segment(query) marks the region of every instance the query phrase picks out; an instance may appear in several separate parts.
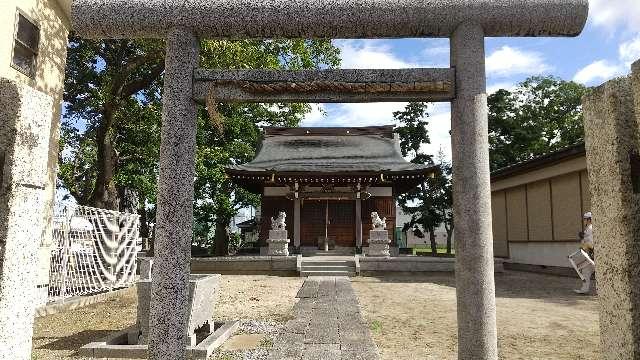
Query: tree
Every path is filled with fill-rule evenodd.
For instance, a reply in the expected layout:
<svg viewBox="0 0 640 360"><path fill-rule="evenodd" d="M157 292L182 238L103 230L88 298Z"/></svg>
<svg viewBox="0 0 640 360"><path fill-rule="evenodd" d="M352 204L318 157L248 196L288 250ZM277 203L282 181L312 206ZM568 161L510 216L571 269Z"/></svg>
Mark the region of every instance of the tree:
<svg viewBox="0 0 640 360"><path fill-rule="evenodd" d="M400 125L394 130L399 136L402 155L410 158L411 162L419 164L432 164L432 157L421 150L422 146L430 143L427 129L428 103L412 102L407 104L404 110L394 112L393 117ZM403 231L415 228L418 224L429 233L432 253L437 252L435 239L434 230L442 221L441 215L436 211L435 200L430 190L432 185L429 181L425 181L415 188L400 196L398 201L403 211L412 216L410 222L405 225Z"/></svg>
<svg viewBox="0 0 640 360"><path fill-rule="evenodd" d="M563 148L584 140L583 120L581 100L586 91L585 87L574 82L561 80L554 77L531 77L518 85L512 92L502 89L488 96L489 118L490 162L492 171L497 169Z"/></svg>
<svg viewBox="0 0 640 360"><path fill-rule="evenodd" d="M162 77L164 53L164 42L156 40L85 40L72 35L70 39L65 87L65 110L62 122L59 177L61 186L65 187L80 204L112 209L122 208L122 194L131 194L121 188L131 188L137 194L139 210L152 217L154 212L160 138ZM227 225L239 207L248 204L256 204L259 199L236 188L224 175L223 166L250 160L253 156L259 140L259 125L297 125L309 108L308 104L218 104L219 119L212 123L203 109L199 110L198 121L194 214L196 239L211 246L210 229L217 224L215 232L218 239L219 253L225 253L226 233ZM338 66L340 51L327 40L292 40L251 40L235 41L207 40L201 42L201 66L205 68L267 68L300 69Z"/></svg>

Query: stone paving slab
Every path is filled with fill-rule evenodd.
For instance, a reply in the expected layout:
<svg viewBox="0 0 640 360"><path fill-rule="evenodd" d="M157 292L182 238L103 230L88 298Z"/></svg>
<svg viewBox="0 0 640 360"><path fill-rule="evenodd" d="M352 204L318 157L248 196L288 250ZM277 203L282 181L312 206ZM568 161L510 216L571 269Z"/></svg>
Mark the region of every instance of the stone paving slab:
<svg viewBox="0 0 640 360"><path fill-rule="evenodd" d="M368 327L361 315L359 303L350 281L347 277L308 277L298 292L296 297L300 299L293 309L292 314L295 318L287 322L279 334L275 337L273 349L267 360L375 360L379 359L377 348L371 337Z"/></svg>

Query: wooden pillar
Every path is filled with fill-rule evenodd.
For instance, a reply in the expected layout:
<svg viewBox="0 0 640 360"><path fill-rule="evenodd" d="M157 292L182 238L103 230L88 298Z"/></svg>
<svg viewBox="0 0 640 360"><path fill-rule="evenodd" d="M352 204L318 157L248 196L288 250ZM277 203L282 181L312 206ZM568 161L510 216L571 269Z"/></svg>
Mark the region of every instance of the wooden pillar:
<svg viewBox="0 0 640 360"><path fill-rule="evenodd" d="M355 218L356 234L356 248L361 249L362 247L362 217L361 213L362 209L361 205L362 201L359 197L355 201L355 214L356 220Z"/></svg>
<svg viewBox="0 0 640 360"><path fill-rule="evenodd" d="M294 247L297 249L301 248L300 247L300 219L301 203L299 198L295 198L297 199L294 199Z"/></svg>

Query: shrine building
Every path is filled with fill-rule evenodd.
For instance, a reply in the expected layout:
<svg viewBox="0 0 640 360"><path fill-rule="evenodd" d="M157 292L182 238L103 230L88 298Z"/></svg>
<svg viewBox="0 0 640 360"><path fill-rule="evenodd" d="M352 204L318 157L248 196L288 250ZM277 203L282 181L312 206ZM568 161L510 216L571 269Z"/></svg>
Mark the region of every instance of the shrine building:
<svg viewBox="0 0 640 360"><path fill-rule="evenodd" d="M359 252L367 247L369 230L371 226L371 212L377 212L381 218L386 218L386 225L392 242L391 247L395 246L396 197L416 186L435 171L435 167L411 163L405 160L401 153L399 139L392 125L388 126L327 128L323 127L293 128L269 127L264 129L264 136L255 158L249 163L231 166L226 169L228 176L237 184L245 189L262 197L259 245L264 248L271 225L271 217L276 218L281 210L287 214L286 227L294 252L322 247L326 238L330 247Z"/></svg>

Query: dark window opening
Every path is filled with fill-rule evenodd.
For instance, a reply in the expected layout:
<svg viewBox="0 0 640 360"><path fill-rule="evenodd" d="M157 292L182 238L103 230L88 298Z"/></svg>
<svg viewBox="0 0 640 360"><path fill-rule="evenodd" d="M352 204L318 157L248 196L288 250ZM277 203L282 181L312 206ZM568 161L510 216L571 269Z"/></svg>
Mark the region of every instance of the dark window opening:
<svg viewBox="0 0 640 360"><path fill-rule="evenodd" d="M11 64L14 68L30 77L35 77L36 64L36 60L38 53L39 42L40 38L39 29L36 25L22 14L18 12L16 19L16 23L14 37L14 45Z"/></svg>

